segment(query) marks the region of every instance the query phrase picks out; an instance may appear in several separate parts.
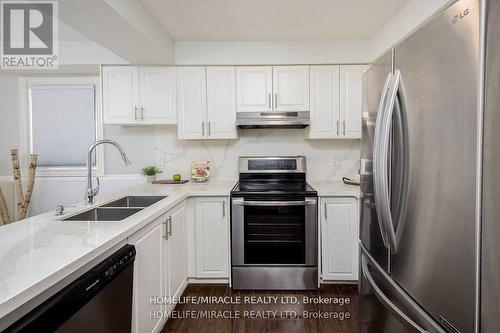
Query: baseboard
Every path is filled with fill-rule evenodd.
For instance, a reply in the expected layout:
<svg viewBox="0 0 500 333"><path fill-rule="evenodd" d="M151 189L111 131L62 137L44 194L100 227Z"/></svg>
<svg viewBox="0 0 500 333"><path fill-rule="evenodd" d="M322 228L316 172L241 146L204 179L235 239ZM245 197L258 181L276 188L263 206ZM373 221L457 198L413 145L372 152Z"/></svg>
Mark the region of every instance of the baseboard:
<svg viewBox="0 0 500 333"><path fill-rule="evenodd" d="M188 281L187 279L188 284L229 284L229 278L202 278L188 277Z"/></svg>
<svg viewBox="0 0 500 333"><path fill-rule="evenodd" d="M321 279L320 284L349 284L356 285L360 282L359 281L347 280L325 280Z"/></svg>

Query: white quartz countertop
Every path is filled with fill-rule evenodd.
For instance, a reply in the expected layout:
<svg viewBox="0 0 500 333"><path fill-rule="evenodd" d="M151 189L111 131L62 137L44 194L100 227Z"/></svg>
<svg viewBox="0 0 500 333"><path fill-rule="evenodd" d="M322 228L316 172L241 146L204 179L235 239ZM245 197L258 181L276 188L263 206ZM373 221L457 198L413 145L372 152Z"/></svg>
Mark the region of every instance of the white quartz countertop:
<svg viewBox="0 0 500 333"><path fill-rule="evenodd" d="M309 184L318 192L318 196L345 196L359 198L360 196L360 187L358 186L344 184L342 181L308 181Z"/></svg>
<svg viewBox="0 0 500 333"><path fill-rule="evenodd" d="M109 202L127 195L168 195L166 198L121 221L111 222L59 221L53 211L0 227L0 319L6 315L112 248L143 227L185 199L190 196L228 196L236 181L215 181L203 184L163 185L142 184L116 193L110 196L96 197L95 206ZM78 207L70 210L85 211L87 207ZM66 217L74 214L67 212Z"/></svg>
<svg viewBox="0 0 500 333"><path fill-rule="evenodd" d="M126 189L109 196L97 196L94 206L98 206L128 195L166 195L166 198L121 221L111 222L77 221L60 221L53 211L0 227L0 319L59 282L69 275L119 244L152 221L190 196L228 196L236 181L212 181L204 184L162 185L143 184ZM339 181L310 181L310 185L318 191L319 196L348 196L359 197L359 187L346 185ZM67 208L66 217L90 208L84 206Z"/></svg>

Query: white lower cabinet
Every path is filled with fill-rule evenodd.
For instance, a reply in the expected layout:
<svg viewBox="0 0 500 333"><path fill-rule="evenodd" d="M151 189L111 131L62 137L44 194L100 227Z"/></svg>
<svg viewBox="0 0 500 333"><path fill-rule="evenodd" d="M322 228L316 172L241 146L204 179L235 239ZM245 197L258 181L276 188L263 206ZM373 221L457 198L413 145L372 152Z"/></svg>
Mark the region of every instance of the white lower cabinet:
<svg viewBox="0 0 500 333"><path fill-rule="evenodd" d="M132 332L140 333L159 332L167 319L160 312L171 310L174 306L163 302L151 302L151 297L178 296L182 294L187 280L187 273L185 219L185 204L181 203L164 214L129 238L128 242L135 245L137 254L134 266L134 280L132 326Z"/></svg>
<svg viewBox="0 0 500 333"><path fill-rule="evenodd" d="M152 229L140 231L129 239L129 243L134 244L137 252L134 267L133 313L132 322L132 332L140 333L145 332L158 332L162 327L162 321L161 317L150 316L151 313L156 313L164 310L163 305L150 302L150 296L163 296L166 292L165 288L168 284L166 283L165 268L166 264L164 256L164 227L160 220L167 218L163 216L151 223L155 225Z"/></svg>
<svg viewBox="0 0 500 333"><path fill-rule="evenodd" d="M229 278L229 214L227 197L199 197L195 199L195 231L196 235L195 254L196 278Z"/></svg>
<svg viewBox="0 0 500 333"><path fill-rule="evenodd" d="M167 217L167 234L168 238L166 244L166 268L168 269L166 273L169 283L168 296L180 297L187 283L187 248L186 225L186 207L184 203L169 211L169 217Z"/></svg>
<svg viewBox="0 0 500 333"><path fill-rule="evenodd" d="M356 281L358 278L358 263L359 249L358 245L359 231L359 208L357 199L350 197L324 197L320 199L321 239L321 275L323 280L350 281Z"/></svg>

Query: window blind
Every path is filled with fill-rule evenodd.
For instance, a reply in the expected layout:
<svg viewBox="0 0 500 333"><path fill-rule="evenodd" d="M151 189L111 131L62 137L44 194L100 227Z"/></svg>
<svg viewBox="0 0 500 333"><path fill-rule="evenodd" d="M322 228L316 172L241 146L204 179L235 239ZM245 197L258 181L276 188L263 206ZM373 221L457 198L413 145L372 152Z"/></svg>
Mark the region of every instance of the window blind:
<svg viewBox="0 0 500 333"><path fill-rule="evenodd" d="M86 165L87 150L96 139L96 123L95 86L91 84L37 84L31 86L31 114L32 148L33 153L38 154L38 165L45 167L81 167Z"/></svg>

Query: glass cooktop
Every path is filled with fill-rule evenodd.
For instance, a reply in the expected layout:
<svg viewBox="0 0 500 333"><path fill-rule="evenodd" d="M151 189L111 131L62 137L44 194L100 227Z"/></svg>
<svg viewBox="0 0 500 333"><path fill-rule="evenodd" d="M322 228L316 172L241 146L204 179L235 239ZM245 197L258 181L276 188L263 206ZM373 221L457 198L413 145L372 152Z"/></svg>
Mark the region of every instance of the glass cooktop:
<svg viewBox="0 0 500 333"><path fill-rule="evenodd" d="M290 181L284 182L282 181L278 182L268 181L241 181L232 189L232 194L279 194L302 195L316 196L317 192L308 184L302 181Z"/></svg>

